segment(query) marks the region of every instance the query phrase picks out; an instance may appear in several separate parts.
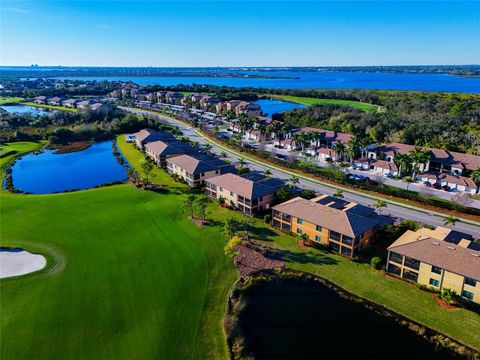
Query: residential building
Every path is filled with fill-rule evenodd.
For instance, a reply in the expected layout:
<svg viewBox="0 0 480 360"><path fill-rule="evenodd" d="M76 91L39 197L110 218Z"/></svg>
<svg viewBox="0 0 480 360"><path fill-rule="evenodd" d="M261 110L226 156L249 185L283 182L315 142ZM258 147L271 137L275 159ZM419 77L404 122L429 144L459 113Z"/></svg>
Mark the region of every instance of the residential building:
<svg viewBox="0 0 480 360"><path fill-rule="evenodd" d="M246 174L242 176L231 173L227 173L222 175L216 176L206 180L206 191L208 196L215 199L223 198L226 205L239 210L247 214L252 214L270 209L270 206L275 199L275 194L278 188L285 183L277 179L267 178L261 174L255 173Z"/></svg>
<svg viewBox="0 0 480 360"><path fill-rule="evenodd" d="M156 162L157 165L162 167L166 165L166 160L168 157L185 154L193 153L198 150L194 147L178 140L173 140L169 139L171 140L155 141L146 143L144 147L145 149L145 153Z"/></svg>
<svg viewBox="0 0 480 360"><path fill-rule="evenodd" d="M218 98L206 95L202 96L201 97L199 100L200 105L202 109L208 109L210 106L218 104L220 101Z"/></svg>
<svg viewBox="0 0 480 360"><path fill-rule="evenodd" d="M80 100L71 98L67 99L62 101L62 105L69 108L75 108L77 103L81 101Z"/></svg>
<svg viewBox="0 0 480 360"><path fill-rule="evenodd" d="M228 163L215 157L201 153L193 153L191 154L186 154L167 158L166 160L168 173L176 175L185 181L190 187L200 186L204 185L207 179L226 173L235 172L235 168Z"/></svg>
<svg viewBox="0 0 480 360"><path fill-rule="evenodd" d="M306 234L312 242L327 246L334 251L346 256L353 256L372 242L377 229L384 223L390 220L376 214L372 208L325 195L309 200L297 197L273 207L272 220L273 226L285 231L297 234Z"/></svg>
<svg viewBox="0 0 480 360"><path fill-rule="evenodd" d="M53 98L49 98L47 102L48 102L49 105L57 106L61 106L62 105L62 101L65 100L64 98L60 97L51 97Z"/></svg>
<svg viewBox="0 0 480 360"><path fill-rule="evenodd" d="M165 101L168 103L172 104L176 104L180 103L183 98L183 95L180 93L169 91L165 93Z"/></svg>
<svg viewBox="0 0 480 360"><path fill-rule="evenodd" d="M416 231L408 231L388 247L387 272L404 279L424 285L435 290L450 289L463 298L480 304L480 244L473 242L472 236L441 227L432 230L425 228Z"/></svg>
<svg viewBox="0 0 480 360"><path fill-rule="evenodd" d="M249 102L241 101L235 108L235 112L238 117L241 114L245 114L249 117L251 118L255 118L259 116L261 116L262 112L261 113L261 108L259 105L250 103Z"/></svg>
<svg viewBox="0 0 480 360"><path fill-rule="evenodd" d="M422 182L428 182L433 185L433 184L437 184L441 186L448 186L452 189L455 189L459 191L475 194L478 192L479 188L471 178L455 175L444 173L438 173L431 172L427 173L421 174L419 176Z"/></svg>
<svg viewBox="0 0 480 360"><path fill-rule="evenodd" d="M90 106L93 102L90 100L85 100L77 103L76 106L79 111L86 111L90 109Z"/></svg>
<svg viewBox="0 0 480 360"><path fill-rule="evenodd" d="M235 109L242 101L240 100L231 100L227 102L226 103L226 109L227 111L231 111Z"/></svg>
<svg viewBox="0 0 480 360"><path fill-rule="evenodd" d="M95 102L95 103L90 104L89 109L93 111L102 112L107 112L112 109L112 106L108 104L104 103Z"/></svg>
<svg viewBox="0 0 480 360"><path fill-rule="evenodd" d="M49 98L50 97L44 96L38 96L34 98L34 102L38 104L46 104Z"/></svg>
<svg viewBox="0 0 480 360"><path fill-rule="evenodd" d="M143 129L138 132L134 134L135 138L135 142L136 146L142 150L144 150L145 144L155 141L171 140L175 140L175 137L171 132L157 131L150 129Z"/></svg>

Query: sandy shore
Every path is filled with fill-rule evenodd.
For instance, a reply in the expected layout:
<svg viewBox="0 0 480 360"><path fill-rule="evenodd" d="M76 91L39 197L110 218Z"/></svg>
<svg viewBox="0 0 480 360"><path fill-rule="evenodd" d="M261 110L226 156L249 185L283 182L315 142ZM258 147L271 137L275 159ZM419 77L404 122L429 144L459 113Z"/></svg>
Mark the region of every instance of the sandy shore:
<svg viewBox="0 0 480 360"><path fill-rule="evenodd" d="M27 274L36 271L40 270L46 266L46 259L42 255L34 254L28 252L23 250L21 251L10 251L0 250L0 278L4 278L21 275Z"/></svg>

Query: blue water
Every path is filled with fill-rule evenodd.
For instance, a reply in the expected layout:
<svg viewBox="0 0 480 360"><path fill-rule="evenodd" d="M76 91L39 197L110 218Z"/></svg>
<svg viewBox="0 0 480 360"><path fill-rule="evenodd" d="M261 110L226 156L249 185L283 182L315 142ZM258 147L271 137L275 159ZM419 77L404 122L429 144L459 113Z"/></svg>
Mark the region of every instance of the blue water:
<svg viewBox="0 0 480 360"><path fill-rule="evenodd" d="M274 100L262 99L260 100L254 101L251 103L257 104L261 107L263 114L267 117L271 118L273 114L277 113L281 113L285 111L292 110L296 108L304 108L307 106L300 104L279 100Z"/></svg>
<svg viewBox="0 0 480 360"><path fill-rule="evenodd" d="M96 143L82 151L63 154L54 154L55 150L47 150L37 155L33 154L26 155L15 163L12 167L12 173L13 185L17 189L36 194L45 194L77 189L85 189L116 181L124 181L127 177L126 168L118 163L113 154L111 141Z"/></svg>
<svg viewBox="0 0 480 360"><path fill-rule="evenodd" d="M300 79L281 79L247 78L195 77L67 77L62 79L99 80L109 80L132 81L140 85L157 85L198 84L207 84L223 86L271 88L334 88L343 89L347 88L366 89L417 90L475 93L480 93L480 78L465 78L447 74L416 74L351 72L286 72L276 71L261 73L266 75L298 77ZM259 72L241 71L245 74L257 74Z"/></svg>
<svg viewBox="0 0 480 360"><path fill-rule="evenodd" d="M47 113L48 112L44 110L36 107L24 105L2 105L0 107L10 113L17 113L22 114L26 113L30 114L34 116Z"/></svg>

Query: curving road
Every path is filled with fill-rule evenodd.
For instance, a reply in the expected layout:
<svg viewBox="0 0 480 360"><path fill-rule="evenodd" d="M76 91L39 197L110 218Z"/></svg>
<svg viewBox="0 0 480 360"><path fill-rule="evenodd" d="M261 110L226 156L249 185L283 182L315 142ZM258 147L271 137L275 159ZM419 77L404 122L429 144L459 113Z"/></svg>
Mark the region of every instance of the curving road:
<svg viewBox="0 0 480 360"><path fill-rule="evenodd" d="M260 171L270 170L273 176L283 179L289 179L293 174L300 179L299 186L303 188L314 190L319 193L333 195L337 189L341 189L346 200L372 207L375 202L379 199L385 200L388 204L387 208L382 210L382 214L388 214L399 220L408 219L414 220L422 223L436 226L443 225L445 214L431 211L413 206L400 203L360 192L339 186L329 184L313 179L309 177L300 175L249 157L248 154L239 153L207 138L197 129L173 118L149 111L135 108L123 108L124 110L143 115L155 118L167 124L177 126L191 141L196 141L200 144L210 144L212 147L211 152L218 154L225 152L229 154L229 159L235 162L240 158L244 159L250 169ZM467 219L461 219L452 229L470 234L476 238L480 238L480 223Z"/></svg>

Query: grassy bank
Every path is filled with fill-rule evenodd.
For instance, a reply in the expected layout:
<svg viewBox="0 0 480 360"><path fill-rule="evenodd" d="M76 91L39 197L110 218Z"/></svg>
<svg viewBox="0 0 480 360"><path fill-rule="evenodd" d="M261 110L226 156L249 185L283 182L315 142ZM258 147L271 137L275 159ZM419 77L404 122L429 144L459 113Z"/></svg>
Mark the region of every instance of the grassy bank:
<svg viewBox="0 0 480 360"><path fill-rule="evenodd" d="M379 111L381 107L377 105L370 104L357 101L337 99L322 99L306 97L301 97L285 95L269 95L275 98L282 100L302 104L308 106L316 104L327 104L340 105L351 106L359 109L363 111Z"/></svg>
<svg viewBox="0 0 480 360"><path fill-rule="evenodd" d="M213 225L200 228L188 220L180 208L188 190L185 185L173 182L161 169L155 169L152 181L166 186L172 191L165 195L135 189L128 184L71 193L48 195L13 195L2 191L0 205L2 224L0 231L1 246L19 246L35 250L50 249L61 256L64 265L32 275L16 278L1 280L0 357L8 359L56 358L67 359L123 359L138 358L187 359L191 358L212 359L227 358L222 322L228 293L237 278L237 271L223 253L226 236L222 233L223 221L230 216L240 217L240 213L220 208L213 202L209 208ZM432 295L403 282L390 279L362 264L317 249L299 250L293 237L274 231L258 219L254 237L267 245L281 249L288 267L322 276L353 293L378 303L465 343L480 348L480 315L463 309L445 310L437 305ZM143 154L119 136L117 142L125 157L139 171L139 165L144 159ZM8 144L8 148L19 151L34 150L39 145L31 143Z"/></svg>
<svg viewBox="0 0 480 360"><path fill-rule="evenodd" d="M24 99L20 97L0 97L0 105L16 104L22 101Z"/></svg>
<svg viewBox="0 0 480 360"><path fill-rule="evenodd" d="M32 102L24 102L23 105L25 105L43 108L48 109L63 111L75 112L79 111L78 110L74 108L70 108L63 106L56 106L44 104L39 104Z"/></svg>

